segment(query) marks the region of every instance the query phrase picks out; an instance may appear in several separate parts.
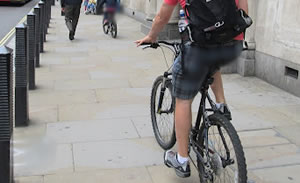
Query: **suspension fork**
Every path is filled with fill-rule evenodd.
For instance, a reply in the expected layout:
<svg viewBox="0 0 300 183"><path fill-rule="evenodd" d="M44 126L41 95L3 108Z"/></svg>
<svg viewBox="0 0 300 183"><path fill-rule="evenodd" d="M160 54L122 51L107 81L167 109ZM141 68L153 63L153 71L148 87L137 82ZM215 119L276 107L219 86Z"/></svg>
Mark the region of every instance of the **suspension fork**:
<svg viewBox="0 0 300 183"><path fill-rule="evenodd" d="M161 89L159 99L157 113L160 114L163 112L167 112L165 111L161 111L162 103L163 103L163 99L166 89L167 85L166 87L166 82L168 78L169 73L167 72L165 72L163 78ZM173 106L170 107L172 108ZM169 109L171 110L173 109Z"/></svg>

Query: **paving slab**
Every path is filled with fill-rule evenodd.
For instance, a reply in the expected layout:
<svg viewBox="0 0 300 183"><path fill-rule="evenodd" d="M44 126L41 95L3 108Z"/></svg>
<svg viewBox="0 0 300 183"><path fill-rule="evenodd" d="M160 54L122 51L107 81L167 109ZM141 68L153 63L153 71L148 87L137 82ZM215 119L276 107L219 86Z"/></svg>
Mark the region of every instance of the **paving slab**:
<svg viewBox="0 0 300 183"><path fill-rule="evenodd" d="M98 102L105 102L107 103L109 102L128 103L126 104L130 103L134 104L135 103L145 103L145 105L149 105L151 93L151 88L120 88L118 89L98 89L96 90Z"/></svg>
<svg viewBox="0 0 300 183"><path fill-rule="evenodd" d="M276 111L280 113L282 113L286 115L289 119L295 121L299 124L300 122L300 112L299 114L300 109L300 105L287 105L285 106L279 106L274 109Z"/></svg>
<svg viewBox="0 0 300 183"><path fill-rule="evenodd" d="M108 170L91 171L87 172L77 172L70 174L64 174L46 175L44 179L44 183L84 183L82 182L89 183L101 182L118 183L152 183L151 177L150 177L146 168L144 167L139 167L137 168L116 169Z"/></svg>
<svg viewBox="0 0 300 183"><path fill-rule="evenodd" d="M195 166L191 166L192 173L191 171L191 177L187 178L180 178L177 176L176 175L174 170L169 168L164 165L159 165L161 166L151 166L147 167L148 170L154 183L164 183L168 182L177 183L199 183L199 179L198 174L194 167Z"/></svg>
<svg viewBox="0 0 300 183"><path fill-rule="evenodd" d="M278 131L280 135L286 138L299 147L300 147L300 137L299 139L300 125L298 124L296 125L292 125L276 127L276 131Z"/></svg>
<svg viewBox="0 0 300 183"><path fill-rule="evenodd" d="M247 130L259 129L272 128L276 126L292 125L296 123L296 122L284 114L276 111L274 107L256 107L258 108L245 109L241 109L237 108L232 110L232 118L233 118L232 122L235 127L238 131Z"/></svg>
<svg viewBox="0 0 300 183"><path fill-rule="evenodd" d="M65 105L59 106L59 121L66 121L89 120L102 119L121 118L126 118L134 116L141 116L150 115L150 111L148 106L141 104L124 104L104 103L101 103L97 104L83 104Z"/></svg>
<svg viewBox="0 0 300 183"><path fill-rule="evenodd" d="M39 103L41 103L41 105L28 105L30 106L29 111L29 117L30 123L44 123L57 122L58 120L58 106L56 105L43 105L43 102L39 100Z"/></svg>
<svg viewBox="0 0 300 183"><path fill-rule="evenodd" d="M76 143L73 145L75 166L75 171L86 171L96 169L126 168L139 167L156 165L163 164L163 153L162 149L158 146L154 138L145 138L139 139L118 140L98 142Z"/></svg>
<svg viewBox="0 0 300 183"><path fill-rule="evenodd" d="M84 120L86 121L73 121L67 122L51 123L47 125L47 135L57 142L55 143L64 143L87 142L96 141L113 140L117 140L135 138L139 137L135 128L130 119L121 118L119 119L112 119L92 121Z"/></svg>
<svg viewBox="0 0 300 183"><path fill-rule="evenodd" d="M60 81L56 81L55 84L55 90L83 90L90 89L109 88L125 88L130 86L130 85L127 79L117 79L119 80L111 79L100 79L96 80L74 80Z"/></svg>
<svg viewBox="0 0 300 183"><path fill-rule="evenodd" d="M132 117L131 119L138 133L141 138L148 137L154 137L154 134L152 126L151 117L149 116L141 116L139 117Z"/></svg>
<svg viewBox="0 0 300 183"><path fill-rule="evenodd" d="M37 82L43 82L54 81L69 80L76 79L81 80L88 79L90 78L88 72L79 72L77 73L69 71L53 71L43 72L39 71L37 76L36 78Z"/></svg>
<svg viewBox="0 0 300 183"><path fill-rule="evenodd" d="M44 179L43 176L31 176L29 177L18 177L14 179L15 183L44 183Z"/></svg>
<svg viewBox="0 0 300 183"><path fill-rule="evenodd" d="M296 183L300 182L300 177L299 173L300 169L300 165L297 165L293 166L287 166L271 168L255 170L250 172L251 176L255 182L256 183Z"/></svg>
<svg viewBox="0 0 300 183"><path fill-rule="evenodd" d="M268 130L246 131L238 133L239 136L242 142L243 147L246 148L261 147L279 145L286 144L290 144L290 141L285 138L282 137L279 133L272 129L268 129Z"/></svg>
<svg viewBox="0 0 300 183"><path fill-rule="evenodd" d="M37 78L36 82L36 86L35 90L31 90L30 93L35 93L49 91L53 91L54 89L54 80L50 81L39 81ZM36 74L37 76L35 77L38 77L38 72Z"/></svg>
<svg viewBox="0 0 300 183"><path fill-rule="evenodd" d="M70 58L68 57L64 57L54 54L49 51L48 50L48 54L40 54L40 66L44 67L48 67L52 65L60 65L69 64L70 62Z"/></svg>
<svg viewBox="0 0 300 183"><path fill-rule="evenodd" d="M293 144L287 144L285 145L267 146L263 147L244 149L246 157L248 169L252 170L257 169L261 169L273 167L278 167L297 164L300 164L300 148Z"/></svg>
<svg viewBox="0 0 300 183"><path fill-rule="evenodd" d="M50 71L52 72L56 72L54 71L59 72L59 71L61 72L65 72L66 74L70 72L77 73L81 73L81 74L85 72L83 71L88 71L88 69L91 69L97 66L95 63L93 63L88 64L68 64L54 65L50 65ZM75 78L74 78L74 80L79 80ZM86 74L88 74L87 72Z"/></svg>
<svg viewBox="0 0 300 183"><path fill-rule="evenodd" d="M242 109L254 109L258 107L274 107L290 105L300 105L300 101L299 99L295 100L295 97L291 96L282 96L275 94L277 95L270 95L267 93L261 92L263 93L254 93L244 94L228 95L226 96L227 100L227 102L234 106L235 108Z"/></svg>
<svg viewBox="0 0 300 183"><path fill-rule="evenodd" d="M59 173L64 172L73 172L72 146L69 144L65 144L57 145L53 140L46 137L44 137L37 140L33 143L28 144L23 142L17 145L14 150L14 159L15 161L14 166L15 177L29 176L42 175Z"/></svg>
<svg viewBox="0 0 300 183"><path fill-rule="evenodd" d="M93 103L97 103L96 92L93 90L78 90L80 91L72 90L67 90L65 91L57 91L45 92L35 93L29 96L31 100L30 106L35 106L35 105L39 106L56 105L77 104Z"/></svg>

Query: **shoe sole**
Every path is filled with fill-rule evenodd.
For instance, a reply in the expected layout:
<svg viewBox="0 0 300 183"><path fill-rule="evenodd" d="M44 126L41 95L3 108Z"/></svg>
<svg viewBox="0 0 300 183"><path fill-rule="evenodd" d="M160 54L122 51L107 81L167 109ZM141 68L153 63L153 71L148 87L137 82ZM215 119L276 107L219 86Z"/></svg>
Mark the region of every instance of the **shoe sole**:
<svg viewBox="0 0 300 183"><path fill-rule="evenodd" d="M190 177L190 172L184 173L170 165L168 163L166 159L166 153L168 152L165 152L164 155L164 164L169 168L174 168L176 175L182 178L185 178Z"/></svg>
<svg viewBox="0 0 300 183"><path fill-rule="evenodd" d="M184 173L174 168L175 170L176 175L182 178L185 178L190 177L190 173Z"/></svg>

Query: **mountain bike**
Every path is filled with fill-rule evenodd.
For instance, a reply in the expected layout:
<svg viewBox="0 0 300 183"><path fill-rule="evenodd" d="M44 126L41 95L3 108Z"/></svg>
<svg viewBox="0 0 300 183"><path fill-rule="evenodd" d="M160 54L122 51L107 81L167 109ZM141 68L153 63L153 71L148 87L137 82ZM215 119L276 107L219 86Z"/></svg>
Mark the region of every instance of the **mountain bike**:
<svg viewBox="0 0 300 183"><path fill-rule="evenodd" d="M221 182L230 183L247 183L247 173L246 162L242 145L238 135L232 123L222 114L218 110L215 103L210 96L208 92L209 86L214 82L212 71L207 77L202 87L199 92L201 93L201 98L196 120L190 132L189 141L189 154L191 162L197 169L201 183L217 183ZM175 103L175 99L172 95L172 91L171 68L173 65L162 75L157 77L152 86L151 99L151 103L150 107L152 124L155 137L159 145L165 150L172 148L176 142L174 118ZM144 44L144 49L148 48L152 48L156 49L160 47L167 47L174 52L174 61L179 55L180 57L181 44L176 42L172 43L163 41L159 41L156 43L148 44Z"/></svg>
<svg viewBox="0 0 300 183"><path fill-rule="evenodd" d="M103 19L103 30L105 34L108 34L110 32L112 37L115 38L117 37L117 24L115 20L114 12L110 12L112 13L108 13L107 20Z"/></svg>

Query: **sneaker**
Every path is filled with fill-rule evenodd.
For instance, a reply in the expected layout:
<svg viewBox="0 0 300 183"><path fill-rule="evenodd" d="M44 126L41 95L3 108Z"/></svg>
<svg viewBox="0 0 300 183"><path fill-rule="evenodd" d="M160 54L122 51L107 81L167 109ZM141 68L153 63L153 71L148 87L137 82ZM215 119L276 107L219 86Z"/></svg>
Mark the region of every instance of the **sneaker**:
<svg viewBox="0 0 300 183"><path fill-rule="evenodd" d="M169 167L170 168L174 168L175 170L176 175L182 178L185 178L190 176L190 166L188 161L182 164L178 162L177 157L177 153L170 150L168 151L166 151L164 155L164 161L165 165Z"/></svg>
<svg viewBox="0 0 300 183"><path fill-rule="evenodd" d="M75 32L71 31L69 33L69 38L70 40L74 40L74 33Z"/></svg>
<svg viewBox="0 0 300 183"><path fill-rule="evenodd" d="M231 112L230 111L227 105L228 104L221 104L219 108L218 107L219 112L225 116L228 120L232 120Z"/></svg>

